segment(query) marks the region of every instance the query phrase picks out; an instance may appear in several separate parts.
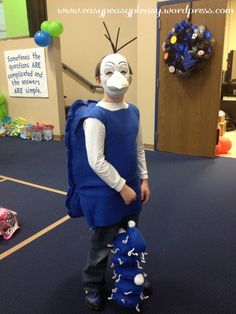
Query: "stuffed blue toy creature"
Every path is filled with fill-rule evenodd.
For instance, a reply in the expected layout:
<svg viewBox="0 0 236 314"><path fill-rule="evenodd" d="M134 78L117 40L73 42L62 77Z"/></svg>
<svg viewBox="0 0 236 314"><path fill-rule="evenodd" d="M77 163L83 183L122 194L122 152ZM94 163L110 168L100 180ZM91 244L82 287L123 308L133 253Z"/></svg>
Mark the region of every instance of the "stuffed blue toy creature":
<svg viewBox="0 0 236 314"><path fill-rule="evenodd" d="M115 286L110 297L107 299L113 300L123 307L130 308L135 308L139 313L142 301L147 298L143 293L145 277L148 276L144 273L142 265L140 264L145 263L146 247L146 243L140 231L135 226L135 221L129 221L127 230L123 229L124 228L119 229L118 233L115 237L112 246L112 251L114 255L112 259L112 267L114 267L114 274Z"/></svg>

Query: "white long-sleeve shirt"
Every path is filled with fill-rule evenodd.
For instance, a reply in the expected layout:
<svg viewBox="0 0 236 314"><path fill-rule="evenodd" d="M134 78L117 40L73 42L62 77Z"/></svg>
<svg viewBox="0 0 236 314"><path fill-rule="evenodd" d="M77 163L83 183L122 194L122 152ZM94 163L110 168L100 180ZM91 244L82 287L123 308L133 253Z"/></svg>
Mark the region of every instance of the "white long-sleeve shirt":
<svg viewBox="0 0 236 314"><path fill-rule="evenodd" d="M126 182L124 178L122 178L118 172L110 163L106 161L104 153L104 145L105 141L106 131L104 124L99 120L95 118L88 118L83 122L83 126L85 135L85 142L87 153L88 161L90 166L96 174L112 188L119 192L121 191L124 186ZM139 170L140 179L144 179L148 178L148 172L147 170L145 154L142 136L141 125L139 125L139 129L136 141L137 145L138 168ZM114 111L122 109L126 109L130 106L125 102L121 103L110 103L101 101L96 105L111 111Z"/></svg>

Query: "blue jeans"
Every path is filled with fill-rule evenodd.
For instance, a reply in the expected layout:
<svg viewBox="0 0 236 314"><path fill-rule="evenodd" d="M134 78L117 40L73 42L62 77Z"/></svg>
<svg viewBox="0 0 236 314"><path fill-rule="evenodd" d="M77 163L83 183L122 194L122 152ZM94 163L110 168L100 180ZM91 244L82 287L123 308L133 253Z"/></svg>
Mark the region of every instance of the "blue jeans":
<svg viewBox="0 0 236 314"><path fill-rule="evenodd" d="M93 235L91 239L91 243L88 255L86 267L84 269L82 275L82 285L83 289L88 291L95 292L100 292L103 290L105 283L105 275L108 261L109 253L111 249L106 245L112 244L114 236L115 236L119 228L126 228L129 220L134 220L137 226L139 214L129 216L125 217L122 221L115 225L95 228Z"/></svg>

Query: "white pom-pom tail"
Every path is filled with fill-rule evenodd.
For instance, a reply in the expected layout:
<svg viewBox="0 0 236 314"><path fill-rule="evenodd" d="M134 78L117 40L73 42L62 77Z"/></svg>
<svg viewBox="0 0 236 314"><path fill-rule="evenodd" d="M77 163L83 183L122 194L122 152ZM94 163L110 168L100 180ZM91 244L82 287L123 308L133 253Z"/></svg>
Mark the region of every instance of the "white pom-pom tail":
<svg viewBox="0 0 236 314"><path fill-rule="evenodd" d="M131 220L128 222L129 229L130 228L134 228L136 225L135 221Z"/></svg>
<svg viewBox="0 0 236 314"><path fill-rule="evenodd" d="M144 284L144 276L141 274L137 274L134 278L134 283L139 286Z"/></svg>

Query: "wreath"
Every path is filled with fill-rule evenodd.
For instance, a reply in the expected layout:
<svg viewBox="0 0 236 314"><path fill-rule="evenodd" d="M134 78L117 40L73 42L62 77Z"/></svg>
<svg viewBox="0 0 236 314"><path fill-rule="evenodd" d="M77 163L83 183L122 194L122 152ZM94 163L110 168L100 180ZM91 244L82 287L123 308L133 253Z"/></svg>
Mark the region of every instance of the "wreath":
<svg viewBox="0 0 236 314"><path fill-rule="evenodd" d="M183 77L187 77L191 75L193 71L200 69L205 66L206 61L211 57L213 50L213 46L216 40L212 37L212 33L208 30L206 26L202 25L197 26L197 25L187 22L183 20L179 23L175 24L162 46L164 54L164 61L169 67L169 72L178 76Z"/></svg>

